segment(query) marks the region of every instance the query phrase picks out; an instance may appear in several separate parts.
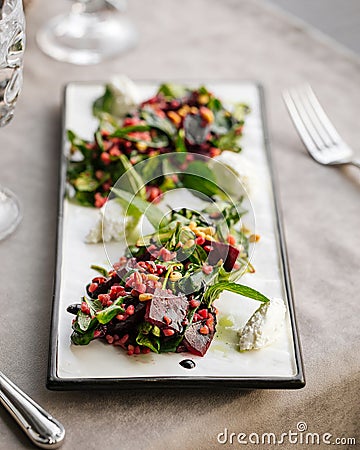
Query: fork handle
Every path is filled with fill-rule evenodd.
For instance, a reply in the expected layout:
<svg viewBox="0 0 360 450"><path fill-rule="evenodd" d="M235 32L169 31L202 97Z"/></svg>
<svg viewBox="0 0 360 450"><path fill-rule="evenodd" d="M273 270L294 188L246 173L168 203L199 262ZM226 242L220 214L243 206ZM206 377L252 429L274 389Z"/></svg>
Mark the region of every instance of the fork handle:
<svg viewBox="0 0 360 450"><path fill-rule="evenodd" d="M50 449L59 447L63 442L65 435L64 427L48 413L0 372L0 402L14 418L33 443L41 448Z"/></svg>

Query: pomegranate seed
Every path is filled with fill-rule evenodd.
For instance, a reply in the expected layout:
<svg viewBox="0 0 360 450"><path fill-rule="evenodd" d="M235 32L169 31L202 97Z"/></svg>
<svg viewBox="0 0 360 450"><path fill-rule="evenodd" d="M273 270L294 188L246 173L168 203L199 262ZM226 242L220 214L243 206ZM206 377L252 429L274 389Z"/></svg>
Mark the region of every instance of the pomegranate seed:
<svg viewBox="0 0 360 450"><path fill-rule="evenodd" d="M162 196L162 192L158 187L152 186L146 186L146 198L148 202L152 203L157 203L161 200Z"/></svg>
<svg viewBox="0 0 360 450"><path fill-rule="evenodd" d="M134 305L129 305L126 309L126 314L131 315L133 315L135 311L135 309Z"/></svg>
<svg viewBox="0 0 360 450"><path fill-rule="evenodd" d="M118 343L121 344L125 344L127 341L129 337L128 333L127 335L126 333L123 337L119 338Z"/></svg>
<svg viewBox="0 0 360 450"><path fill-rule="evenodd" d="M212 248L211 245L206 245L203 247L206 252L209 253L210 252Z"/></svg>
<svg viewBox="0 0 360 450"><path fill-rule="evenodd" d="M135 355L136 354L140 354L141 351L139 346L136 346L134 350Z"/></svg>
<svg viewBox="0 0 360 450"><path fill-rule="evenodd" d="M141 122L139 118L135 117L129 117L124 119L123 124L124 127L136 125L140 123Z"/></svg>
<svg viewBox="0 0 360 450"><path fill-rule="evenodd" d="M221 150L220 149L215 147L211 147L209 153L210 157L215 157L220 155L221 154Z"/></svg>
<svg viewBox="0 0 360 450"><path fill-rule="evenodd" d="M143 347L141 350L141 351L143 354L147 354L151 352L150 348L146 347Z"/></svg>
<svg viewBox="0 0 360 450"><path fill-rule="evenodd" d="M110 306L114 303L110 300L109 300L106 302L106 306Z"/></svg>
<svg viewBox="0 0 360 450"><path fill-rule="evenodd" d="M92 283L90 284L88 289L90 293L92 293L98 288L98 284L96 283Z"/></svg>
<svg viewBox="0 0 360 450"><path fill-rule="evenodd" d="M115 341L114 340L113 336L109 335L106 335L106 339L109 344L111 344Z"/></svg>
<svg viewBox="0 0 360 450"><path fill-rule="evenodd" d="M209 329L206 325L202 327L199 330L200 333L204 335L210 334L209 333Z"/></svg>
<svg viewBox="0 0 360 450"><path fill-rule="evenodd" d="M96 338L100 337L101 333L99 330L95 330L94 333L94 338Z"/></svg>
<svg viewBox="0 0 360 450"><path fill-rule="evenodd" d="M104 141L103 143L103 147L105 151L109 151L109 148L110 150L113 146L113 143L110 141Z"/></svg>
<svg viewBox="0 0 360 450"><path fill-rule="evenodd" d="M165 248L163 246L160 250L159 256L160 255L162 257L163 261L170 261L174 259L176 255L176 253L175 252L171 252Z"/></svg>
<svg viewBox="0 0 360 450"><path fill-rule="evenodd" d="M241 265L237 262L236 261L233 267L234 270L236 270L240 269L241 266L239 266Z"/></svg>
<svg viewBox="0 0 360 450"><path fill-rule="evenodd" d="M190 300L189 304L190 308L198 308L200 305L200 301L198 301L194 299L193 299L191 300Z"/></svg>
<svg viewBox="0 0 360 450"><path fill-rule="evenodd" d="M202 318L207 319L208 317L208 311L205 309L201 309L203 310L198 311L198 313Z"/></svg>
<svg viewBox="0 0 360 450"><path fill-rule="evenodd" d="M93 283L102 284L106 281L106 278L102 277L96 277L92 279L92 281Z"/></svg>
<svg viewBox="0 0 360 450"><path fill-rule="evenodd" d="M129 355L133 355L134 351L134 346L132 345L128 345L128 350L127 354Z"/></svg>
<svg viewBox="0 0 360 450"><path fill-rule="evenodd" d="M115 157L117 157L121 155L121 151L117 148L112 148L109 152L110 156Z"/></svg>
<svg viewBox="0 0 360 450"><path fill-rule="evenodd" d="M81 305L81 311L86 314L90 314L90 309L86 302L82 302Z"/></svg>
<svg viewBox="0 0 360 450"><path fill-rule="evenodd" d="M196 322L200 320L201 320L201 316L199 314L195 313L193 317L193 321Z"/></svg>
<svg viewBox="0 0 360 450"><path fill-rule="evenodd" d="M110 131L106 129L102 129L101 132L102 137L108 137L110 135Z"/></svg>
<svg viewBox="0 0 360 450"><path fill-rule="evenodd" d="M104 176L104 172L101 170L96 170L95 175L98 180L99 180Z"/></svg>
<svg viewBox="0 0 360 450"><path fill-rule="evenodd" d="M202 272L207 275L211 274L213 271L213 267L212 265L204 264L202 267Z"/></svg>
<svg viewBox="0 0 360 450"><path fill-rule="evenodd" d="M102 196L99 192L95 194L94 198L95 202L94 201L95 207L100 208L106 203L107 199L107 198L102 197Z"/></svg>
<svg viewBox="0 0 360 450"><path fill-rule="evenodd" d="M172 321L172 319L166 316L163 317L164 322L168 325L170 325Z"/></svg>
<svg viewBox="0 0 360 450"><path fill-rule="evenodd" d="M202 236L198 236L195 240L196 244L201 246L202 245L205 243L205 238Z"/></svg>
<svg viewBox="0 0 360 450"><path fill-rule="evenodd" d="M110 163L111 161L109 153L106 152L102 152L100 158L105 165L111 164Z"/></svg>
<svg viewBox="0 0 360 450"><path fill-rule="evenodd" d="M212 325L214 321L213 317L212 316L210 317L206 320L206 325L208 326L212 326Z"/></svg>
<svg viewBox="0 0 360 450"><path fill-rule="evenodd" d="M122 314L118 314L117 316L116 314L116 319L120 321L121 321L125 320L125 316Z"/></svg>
<svg viewBox="0 0 360 450"><path fill-rule="evenodd" d="M165 329L163 329L163 334L166 336L173 336L175 333L175 331L171 329L167 328Z"/></svg>
<svg viewBox="0 0 360 450"><path fill-rule="evenodd" d="M106 303L111 300L110 295L108 294L101 294L98 296L98 300L104 305L104 304L108 304Z"/></svg>
<svg viewBox="0 0 360 450"><path fill-rule="evenodd" d="M125 294L125 290L122 286L114 285L110 288L110 298L113 300L117 299L118 297L126 295Z"/></svg>
<svg viewBox="0 0 360 450"><path fill-rule="evenodd" d="M102 187L103 191L106 192L110 190L112 185L110 181L108 181L104 183L103 182Z"/></svg>

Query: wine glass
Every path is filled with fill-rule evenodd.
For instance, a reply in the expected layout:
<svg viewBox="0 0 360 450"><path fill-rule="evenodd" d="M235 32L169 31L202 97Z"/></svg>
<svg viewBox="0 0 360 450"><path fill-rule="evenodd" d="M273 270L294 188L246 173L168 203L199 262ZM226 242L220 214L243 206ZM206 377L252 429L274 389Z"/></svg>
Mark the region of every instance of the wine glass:
<svg viewBox="0 0 360 450"><path fill-rule="evenodd" d="M9 123L13 116L16 102L22 86L23 57L25 46L25 21L22 0L0 0L0 127L3 127ZM13 232L21 220L22 216L18 199L9 189L0 186L0 241Z"/></svg>
<svg viewBox="0 0 360 450"><path fill-rule="evenodd" d="M133 25L125 16L126 0L74 0L70 13L53 18L40 29L37 35L37 43L44 52L55 59L62 61L80 65L96 64L107 58L113 57L129 49L137 43L137 33Z"/></svg>

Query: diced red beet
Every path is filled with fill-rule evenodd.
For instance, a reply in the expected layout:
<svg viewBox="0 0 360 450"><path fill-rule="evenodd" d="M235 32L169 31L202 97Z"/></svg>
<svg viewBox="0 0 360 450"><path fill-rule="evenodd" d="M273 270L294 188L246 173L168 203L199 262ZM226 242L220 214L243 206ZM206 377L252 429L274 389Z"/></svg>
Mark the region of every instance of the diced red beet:
<svg viewBox="0 0 360 450"><path fill-rule="evenodd" d="M107 330L108 334L112 335L116 334L120 335L125 333L129 333L135 329L136 325L141 322L144 318L145 313L146 309L146 305L142 302L139 302L135 305L134 312L132 315L125 316L125 320L119 321L114 322L114 321L107 325ZM127 302L135 302L131 298L125 301L125 310L128 306Z"/></svg>
<svg viewBox="0 0 360 450"><path fill-rule="evenodd" d="M216 265L216 264L221 258L224 262L224 267L226 271L230 272L233 268L239 254L239 250L235 247L231 245L225 243L219 242L211 242L211 250L208 257L208 264L212 265Z"/></svg>
<svg viewBox="0 0 360 450"><path fill-rule="evenodd" d="M186 296L181 293L177 295L170 293L163 289L157 288L154 293L151 301L147 302L147 308L145 316L145 320L161 328L169 328L177 332L181 332L183 328L182 323L186 317L189 303ZM167 320L163 320L165 316Z"/></svg>
<svg viewBox="0 0 360 450"><path fill-rule="evenodd" d="M208 349L211 343L215 333L215 326L212 331L209 329L209 334L202 334L199 330L206 326L206 320L193 323L188 327L185 333L184 338L181 344L185 346L188 351L198 356L204 356Z"/></svg>

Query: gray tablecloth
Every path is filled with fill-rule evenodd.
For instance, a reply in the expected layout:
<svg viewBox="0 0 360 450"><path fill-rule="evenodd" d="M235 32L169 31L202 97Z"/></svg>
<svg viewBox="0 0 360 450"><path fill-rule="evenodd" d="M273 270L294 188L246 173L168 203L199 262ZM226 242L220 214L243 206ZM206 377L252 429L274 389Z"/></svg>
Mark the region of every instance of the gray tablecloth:
<svg viewBox="0 0 360 450"><path fill-rule="evenodd" d="M240 0L131 0L128 11L140 31L141 41L135 50L116 60L94 67L77 67L53 61L41 53L35 42L35 32L44 21L69 5L64 2L36 0L28 12L28 40L24 88L13 124L0 131L1 182L15 191L23 202L24 220L16 233L0 245L1 370L64 423L68 436L63 449L162 449L200 449L221 447L216 437L221 431L252 433L296 431L297 422L304 421L309 431L356 438L359 422L359 391L360 209L360 173L355 169L326 168L316 164L307 155L294 130L281 99L282 88L310 82L349 145L359 150L360 134L360 64L358 60L339 50L260 2ZM62 87L69 80L107 79L112 73L124 73L136 79L256 79L263 83L267 91L268 111L273 153L277 170L298 319L308 386L300 391L214 392L210 391L114 392L49 392L45 387L54 264L58 167L60 143L60 111ZM0 448L6 450L32 447L4 411L0 411Z"/></svg>

